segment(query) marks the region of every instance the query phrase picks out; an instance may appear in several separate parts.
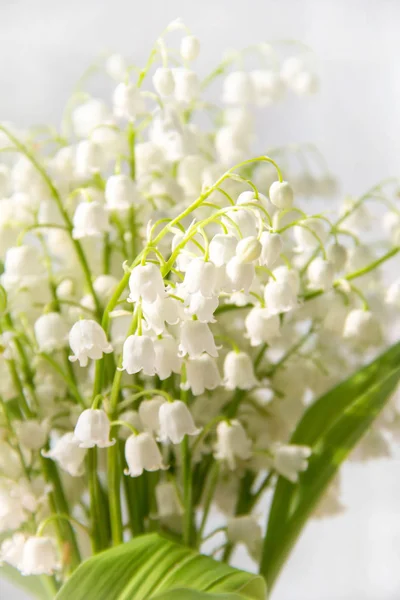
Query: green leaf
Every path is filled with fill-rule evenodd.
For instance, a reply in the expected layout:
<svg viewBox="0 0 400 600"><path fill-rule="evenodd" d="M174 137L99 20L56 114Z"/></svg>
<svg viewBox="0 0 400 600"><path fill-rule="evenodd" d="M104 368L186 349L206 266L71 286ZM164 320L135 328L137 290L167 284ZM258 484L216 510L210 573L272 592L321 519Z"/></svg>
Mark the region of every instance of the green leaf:
<svg viewBox="0 0 400 600"><path fill-rule="evenodd" d="M180 588L181 589L175 589L165 593L161 593L161 595L153 596L154 600L243 600L244 597L235 593L211 594L204 592L200 592L192 590Z"/></svg>
<svg viewBox="0 0 400 600"><path fill-rule="evenodd" d="M58 593L57 600L130 600L170 600L177 598L199 600L264 600L266 593L265 583L262 577L234 569L223 563L217 562L188 548L165 539L156 534L141 535L127 543L101 553L82 563ZM202 592L204 594L194 595L187 590ZM187 596L182 596L184 589ZM226 593L233 595L230 599ZM176 595L172 596L172 589Z"/></svg>
<svg viewBox="0 0 400 600"><path fill-rule="evenodd" d="M371 425L395 390L400 379L400 343L397 343L374 361L328 392L308 408L292 436L291 443L310 446L313 451L307 471L301 475L297 484L293 484L281 477L278 479L271 506L260 569L271 589L287 557L295 543L306 521L315 508L324 492L341 464Z"/></svg>

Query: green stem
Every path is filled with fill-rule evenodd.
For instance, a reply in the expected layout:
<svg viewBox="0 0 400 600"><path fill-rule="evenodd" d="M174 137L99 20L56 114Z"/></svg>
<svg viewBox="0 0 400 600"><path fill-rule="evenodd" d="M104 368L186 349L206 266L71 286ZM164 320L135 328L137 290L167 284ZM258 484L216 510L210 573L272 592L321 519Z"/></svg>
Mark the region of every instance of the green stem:
<svg viewBox="0 0 400 600"><path fill-rule="evenodd" d="M186 545L189 546L195 545L194 517L193 498L193 479L191 467L191 452L189 444L189 436L185 435L181 443L182 465L182 470L184 494L184 505L185 509L183 517L184 521L183 526L183 540ZM188 391L183 389L183 385L186 381L186 369L184 365L182 369L180 400L186 404L188 403Z"/></svg>

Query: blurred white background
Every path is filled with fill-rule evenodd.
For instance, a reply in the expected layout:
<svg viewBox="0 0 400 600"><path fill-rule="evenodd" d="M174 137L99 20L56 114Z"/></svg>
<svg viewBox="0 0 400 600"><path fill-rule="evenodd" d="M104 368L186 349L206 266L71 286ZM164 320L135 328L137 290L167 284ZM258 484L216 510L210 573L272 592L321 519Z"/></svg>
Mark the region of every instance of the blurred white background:
<svg viewBox="0 0 400 600"><path fill-rule="evenodd" d="M312 46L318 58L322 89L316 97L303 100L294 98L266 111L260 131L266 146L291 142L314 141L326 157L331 170L338 178L343 192L360 193L385 176L400 175L400 67L400 0L144 0L69 0L65 2L50 0L0 0L0 118L23 126L46 122L57 123L64 105L77 79L99 53L114 50L132 57L137 64L143 62L151 44L167 23L180 15L202 41L202 53L198 61L201 72L210 70L226 48L240 48L255 42L279 39L298 39ZM308 526L273 595L273 600L399 600L400 593L400 460L398 456L391 461L377 461L364 466L349 465L344 470L343 499L348 511L335 519L313 522ZM21 600L25 597L0 580L0 600Z"/></svg>

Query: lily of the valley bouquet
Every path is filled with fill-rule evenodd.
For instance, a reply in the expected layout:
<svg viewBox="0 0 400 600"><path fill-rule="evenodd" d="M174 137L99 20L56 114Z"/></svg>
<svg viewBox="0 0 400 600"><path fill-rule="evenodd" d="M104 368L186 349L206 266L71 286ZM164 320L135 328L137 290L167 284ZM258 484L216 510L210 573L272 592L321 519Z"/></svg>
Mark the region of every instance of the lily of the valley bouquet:
<svg viewBox="0 0 400 600"><path fill-rule="evenodd" d="M337 514L342 508L337 469L365 433L352 458L357 461L390 453L390 438L398 434L400 419L393 397L400 374L400 345L393 345L400 285L382 265L400 251L400 216L393 179L339 205L331 199L336 185L315 148L309 144L268 149L267 140L258 140L259 154L254 156L254 107L264 107L291 93L302 96L315 92L318 83L312 54L300 45L261 44L241 53L230 53L204 81L192 70L200 42L177 20L159 37L143 69L129 63L120 55L109 56L99 65L114 81L111 106L79 89L68 104L60 131L49 127L20 132L11 125L1 124L0 205L0 520L2 573L11 577L37 597L65 600L214 599L266 598L307 518ZM260 575L234 569L230 564L238 546L244 545ZM172 29L180 39L179 52L168 42ZM209 100L220 93L222 107Z"/></svg>

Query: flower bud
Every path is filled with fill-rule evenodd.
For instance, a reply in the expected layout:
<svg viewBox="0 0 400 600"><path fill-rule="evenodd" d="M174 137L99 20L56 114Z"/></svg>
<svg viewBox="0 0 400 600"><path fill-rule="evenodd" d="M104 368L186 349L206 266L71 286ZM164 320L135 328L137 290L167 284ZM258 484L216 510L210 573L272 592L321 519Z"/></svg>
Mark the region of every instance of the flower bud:
<svg viewBox="0 0 400 600"><path fill-rule="evenodd" d="M236 256L241 263L251 263L256 261L260 256L262 249L261 242L255 237L251 236L241 239L239 242L236 249Z"/></svg>
<svg viewBox="0 0 400 600"><path fill-rule="evenodd" d="M335 243L327 248L326 252L328 260L333 263L335 271L337 272L341 271L344 267L346 263L347 259L347 249L342 245L338 243Z"/></svg>
<svg viewBox="0 0 400 600"><path fill-rule="evenodd" d="M140 90L137 86L131 83L127 84L122 82L114 89L113 100L114 113L117 117L130 120L134 120L145 112L145 102Z"/></svg>
<svg viewBox="0 0 400 600"><path fill-rule="evenodd" d="M184 61L192 61L196 59L199 53L200 49L200 42L198 38L192 35L189 35L182 38L180 46L180 53Z"/></svg>
<svg viewBox="0 0 400 600"><path fill-rule="evenodd" d="M139 265L132 270L129 281L130 294L128 298L128 302L136 302L142 299L148 303L156 302L157 298L161 298L165 296L164 282L160 270L156 265L150 263L145 265Z"/></svg>
<svg viewBox="0 0 400 600"><path fill-rule="evenodd" d="M231 351L226 355L224 363L224 384L226 388L232 390L238 388L238 389L247 390L253 388L258 382L255 376L252 360L248 354L244 352L239 352Z"/></svg>
<svg viewBox="0 0 400 600"><path fill-rule="evenodd" d="M335 274L333 263L320 257L316 257L310 264L307 270L308 279L311 286L316 289L321 288L325 290L330 288L332 285L334 280Z"/></svg>
<svg viewBox="0 0 400 600"><path fill-rule="evenodd" d="M159 436L162 441L166 441L170 440L173 444L177 444L181 442L186 434L191 436L198 435L201 431L201 429L196 428L191 414L186 404L179 400L172 402L167 402L161 405L159 412L160 430Z"/></svg>
<svg viewBox="0 0 400 600"><path fill-rule="evenodd" d="M268 343L280 336L280 320L278 314L271 315L268 309L264 308L255 307L246 315L245 323L247 335L250 339L251 346L257 346L263 343Z"/></svg>
<svg viewBox="0 0 400 600"><path fill-rule="evenodd" d="M138 434L132 434L127 440L125 444L125 458L129 469L124 470L125 475L136 477L141 476L144 470L151 472L167 469L163 462L162 456L156 442L149 432L143 432Z"/></svg>
<svg viewBox="0 0 400 600"><path fill-rule="evenodd" d="M158 67L155 72L152 79L154 87L156 91L160 96L164 97L168 96L172 94L174 90L175 84L171 69L164 67Z"/></svg>
<svg viewBox="0 0 400 600"><path fill-rule="evenodd" d="M270 268L273 266L278 259L282 251L283 247L283 241L281 236L277 233L263 232L260 238L261 248L260 263Z"/></svg>
<svg viewBox="0 0 400 600"><path fill-rule="evenodd" d="M39 317L34 324L34 331L36 339L40 352L50 352L66 347L68 339L68 328L66 323L60 313L52 312L54 313L47 313Z"/></svg>
<svg viewBox="0 0 400 600"><path fill-rule="evenodd" d="M311 456L312 452L311 448L304 446L300 446L292 444L288 445L278 444L273 450L273 464L276 471L281 475L293 483L297 483L299 476L299 472L302 472L306 470L308 466L308 458Z"/></svg>
<svg viewBox="0 0 400 600"><path fill-rule="evenodd" d="M79 442L73 432L68 432L59 438L53 448L46 452L42 450L42 455L55 461L59 464L60 468L68 473L73 477L78 477L83 475L84 471L84 462L86 454L86 450L80 446Z"/></svg>
<svg viewBox="0 0 400 600"><path fill-rule="evenodd" d="M109 440L110 432L110 422L105 412L100 409L86 409L80 414L74 430L74 434L75 438L79 443L80 448L91 448L96 446L100 448L108 447L114 444L115 440Z"/></svg>
<svg viewBox="0 0 400 600"><path fill-rule="evenodd" d="M294 198L292 188L288 182L284 181L276 181L270 186L269 193L270 200L273 205L282 210L290 209L292 207Z"/></svg>
<svg viewBox="0 0 400 600"><path fill-rule="evenodd" d="M143 335L129 335L125 341L123 347L123 351L122 370L126 370L129 375L143 371L143 374L151 376L155 375L155 360L156 358L153 340L149 336Z"/></svg>
<svg viewBox="0 0 400 600"><path fill-rule="evenodd" d="M215 460L221 460L226 462L230 470L235 470L236 466L236 459L245 460L249 460L252 455L251 449L252 444L239 420L235 419L229 422L225 421L220 422L217 427L217 440L214 451Z"/></svg>
<svg viewBox="0 0 400 600"><path fill-rule="evenodd" d="M108 341L105 333L101 326L96 321L82 319L74 324L69 333L69 343L74 355L68 356L71 362L79 361L81 367L86 367L88 363L88 359L98 360L102 358L103 353L112 353L113 347Z"/></svg>
<svg viewBox="0 0 400 600"><path fill-rule="evenodd" d="M53 538L48 537L41 537L37 536L28 538L24 545L21 564L21 572L24 576L31 575L51 575L60 568L60 564L58 560L56 548Z"/></svg>

